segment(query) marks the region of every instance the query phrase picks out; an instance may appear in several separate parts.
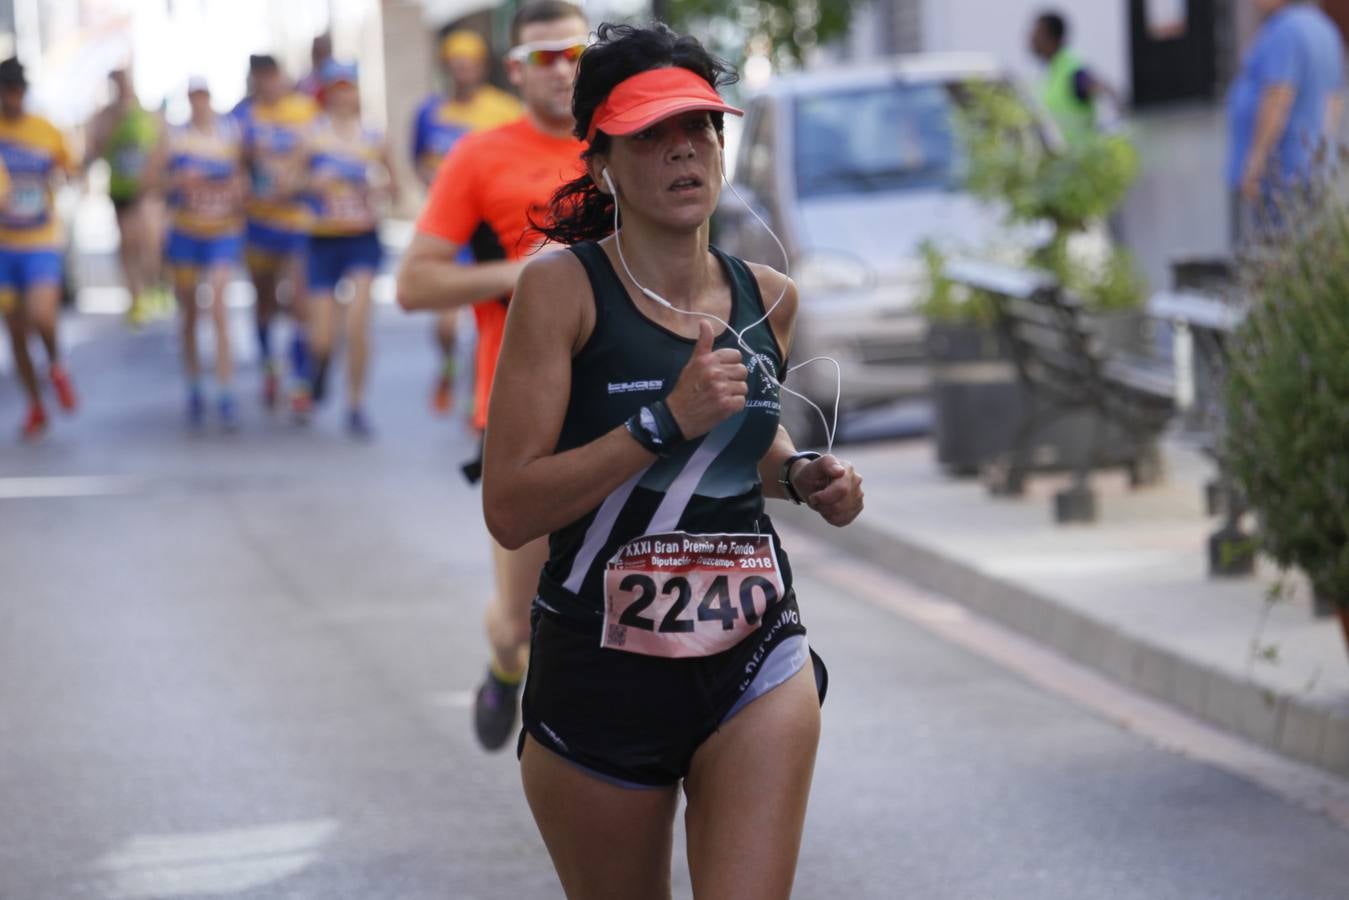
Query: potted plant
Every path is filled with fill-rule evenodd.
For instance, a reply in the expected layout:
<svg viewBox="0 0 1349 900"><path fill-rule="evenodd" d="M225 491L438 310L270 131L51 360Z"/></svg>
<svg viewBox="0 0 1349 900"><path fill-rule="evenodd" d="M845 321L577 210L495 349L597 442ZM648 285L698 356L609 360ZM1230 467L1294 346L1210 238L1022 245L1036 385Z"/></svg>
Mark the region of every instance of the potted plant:
<svg viewBox="0 0 1349 900"><path fill-rule="evenodd" d="M1306 192L1282 221L1292 223L1243 261L1242 272L1251 306L1232 344L1226 387L1228 422L1226 450L1232 471L1260 521L1258 544L1283 568L1296 566L1308 576L1319 604L1337 613L1349 643L1349 212L1340 185L1326 184L1326 189Z"/></svg>
<svg viewBox="0 0 1349 900"><path fill-rule="evenodd" d="M1107 346L1138 353L1146 343L1142 325L1143 283L1128 252L1109 244L1096 226L1120 203L1137 173L1137 155L1128 140L1118 135L1099 135L1074 148L1053 149L1037 129L1033 115L1016 93L1004 86L973 84L963 88L958 125L967 156L966 183L973 194L1004 209L1009 239L1001 246L977 248L977 255L1009 264L1048 270L1090 309L1097 333ZM994 330L995 301L952 284L942 273L947 249L929 245L923 249L930 282L923 307L929 326L927 349L932 370L935 444L939 463L956 474L973 474L1008 451L1025 401L1007 355ZM1036 456L1041 465L1055 467L1078 457L1094 433L1092 416L1066 418L1044 435Z"/></svg>

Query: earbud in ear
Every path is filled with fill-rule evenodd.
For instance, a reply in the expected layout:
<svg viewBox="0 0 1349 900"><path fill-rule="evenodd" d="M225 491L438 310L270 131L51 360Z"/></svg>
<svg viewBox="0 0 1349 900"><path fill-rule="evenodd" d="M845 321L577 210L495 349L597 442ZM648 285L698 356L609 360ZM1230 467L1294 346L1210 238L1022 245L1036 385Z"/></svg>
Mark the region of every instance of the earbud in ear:
<svg viewBox="0 0 1349 900"><path fill-rule="evenodd" d="M601 171L601 175L608 187L611 193L616 195L617 191L613 181L606 167Z"/></svg>

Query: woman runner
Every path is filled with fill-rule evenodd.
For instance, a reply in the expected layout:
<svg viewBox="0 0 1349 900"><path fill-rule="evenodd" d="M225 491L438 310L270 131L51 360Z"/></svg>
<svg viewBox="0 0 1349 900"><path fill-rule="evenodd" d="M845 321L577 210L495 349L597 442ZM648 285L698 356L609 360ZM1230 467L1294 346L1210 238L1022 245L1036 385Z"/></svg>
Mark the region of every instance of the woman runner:
<svg viewBox="0 0 1349 900"><path fill-rule="evenodd" d="M310 393L315 403L321 403L326 395L328 368L339 328L336 288L346 278L353 294L346 313L347 363L347 430L352 437L369 438L374 434L365 412L364 399L370 347L371 285L384 257L377 230L380 200L395 187L383 136L362 125L356 66L330 61L321 72L323 114L311 135L308 162L308 193L313 210L313 230L307 262L308 289L310 293Z"/></svg>
<svg viewBox="0 0 1349 900"><path fill-rule="evenodd" d="M525 793L568 898L669 897L673 824L680 785L686 795L689 866L695 897L786 898L791 892L818 739L825 670L807 645L787 560L764 509L764 496L802 500L836 526L850 523L862 509L861 478L833 456L799 454L778 422L778 380L785 372L798 296L792 283L773 269L730 258L709 245L709 224L720 190L723 115L735 113L715 92L733 74L695 41L664 28L604 25L580 61L573 101L577 135L587 141L586 174L559 190L543 233L572 251L546 254L526 266L513 299L486 431L484 505L489 529L508 548L549 534L550 552L536 599L519 750Z"/></svg>
<svg viewBox="0 0 1349 900"><path fill-rule="evenodd" d="M172 275L181 316L184 367L188 380L187 423L193 430L202 427L206 408L197 343L198 287L204 280L210 290L210 310L215 332L215 368L218 413L221 426L228 431L238 426L236 402L231 388L233 367L225 293L230 278L242 262L246 178L243 166L241 130L231 118L217 114L212 108L209 87L203 79L193 78L187 86L192 115L187 123L172 129L156 151L150 167L153 178L163 180L173 221L164 253Z"/></svg>

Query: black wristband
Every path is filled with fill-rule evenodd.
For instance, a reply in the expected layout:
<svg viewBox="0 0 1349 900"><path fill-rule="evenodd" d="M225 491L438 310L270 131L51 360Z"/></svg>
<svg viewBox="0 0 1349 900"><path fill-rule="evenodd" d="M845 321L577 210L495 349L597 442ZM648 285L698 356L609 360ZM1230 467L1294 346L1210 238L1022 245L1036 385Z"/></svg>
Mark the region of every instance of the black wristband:
<svg viewBox="0 0 1349 900"><path fill-rule="evenodd" d="M787 458L781 466L779 481L788 497L795 505L801 505L805 502L796 490L790 479L791 471L795 463L804 459L812 461L820 458L821 454L815 451L800 451Z"/></svg>
<svg viewBox="0 0 1349 900"><path fill-rule="evenodd" d="M663 398L649 405L658 425L659 432L663 440L671 447L684 443L686 439L677 421Z"/></svg>
<svg viewBox="0 0 1349 900"><path fill-rule="evenodd" d="M625 424L626 429L643 448L660 457L668 456L676 447L685 441L682 431L664 401L657 401L643 407L627 420Z"/></svg>

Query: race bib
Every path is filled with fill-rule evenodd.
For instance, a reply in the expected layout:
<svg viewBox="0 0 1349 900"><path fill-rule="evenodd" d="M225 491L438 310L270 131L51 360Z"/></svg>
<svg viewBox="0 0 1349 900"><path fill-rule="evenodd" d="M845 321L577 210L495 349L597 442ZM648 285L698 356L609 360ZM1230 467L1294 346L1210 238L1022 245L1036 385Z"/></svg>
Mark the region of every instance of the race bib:
<svg viewBox="0 0 1349 900"><path fill-rule="evenodd" d="M34 179L16 179L12 184L8 202L4 215L10 224L18 226L30 226L44 223L47 217L47 191L45 183Z"/></svg>
<svg viewBox="0 0 1349 900"><path fill-rule="evenodd" d="M188 214L205 219L226 219L236 213L236 201L232 185L227 182L214 182L208 181L192 188L185 192L184 208Z"/></svg>
<svg viewBox="0 0 1349 900"><path fill-rule="evenodd" d="M252 192L256 198L272 199L279 194L279 179L272 167L263 161L259 161L253 168L251 172L251 179Z"/></svg>
<svg viewBox="0 0 1349 900"><path fill-rule="evenodd" d="M367 196L364 192L346 189L342 189L333 192L324 198L324 218L338 224L362 227L374 224L374 217Z"/></svg>
<svg viewBox="0 0 1349 900"><path fill-rule="evenodd" d="M778 568L773 536L757 534L723 534L695 535L678 532L643 536L621 547L608 564L605 574L605 619L600 646L645 655L673 658L708 657L733 647L760 626L766 613L781 600L785 592Z"/></svg>

